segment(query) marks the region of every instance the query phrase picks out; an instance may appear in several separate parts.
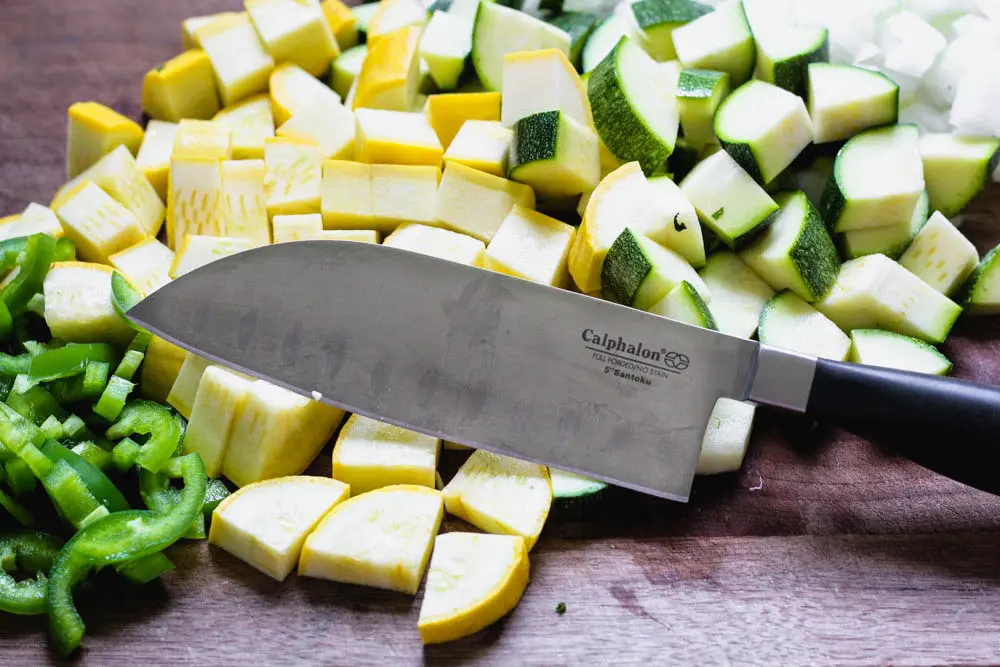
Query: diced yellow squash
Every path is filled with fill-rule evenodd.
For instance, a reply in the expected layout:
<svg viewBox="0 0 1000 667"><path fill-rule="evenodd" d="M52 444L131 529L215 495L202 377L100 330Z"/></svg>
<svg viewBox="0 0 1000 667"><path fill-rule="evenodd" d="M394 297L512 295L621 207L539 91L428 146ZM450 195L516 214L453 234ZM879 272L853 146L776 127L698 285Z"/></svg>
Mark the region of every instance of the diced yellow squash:
<svg viewBox="0 0 1000 667"><path fill-rule="evenodd" d="M83 262L58 262L53 264L43 283L44 317L53 337L72 342L110 342L127 344L134 335L134 330L118 313L112 303L111 279L114 271L110 266Z"/></svg>
<svg viewBox="0 0 1000 667"><path fill-rule="evenodd" d="M442 226L464 233L489 243L512 208L517 205L527 208L534 208L535 202L534 192L529 186L518 183L471 168L459 163L451 162L445 167L439 189L436 218Z"/></svg>
<svg viewBox="0 0 1000 667"><path fill-rule="evenodd" d="M270 98L266 95L258 95L249 98L233 106L225 108L217 113L213 120L231 128L231 157L236 160L263 159L265 140L275 136L275 123L272 112Z"/></svg>
<svg viewBox="0 0 1000 667"><path fill-rule="evenodd" d="M504 220L494 237L486 249L486 268L524 279L558 287L567 287L569 280L567 260L576 232L575 227L532 210L515 206Z"/></svg>
<svg viewBox="0 0 1000 667"><path fill-rule="evenodd" d="M372 17L368 27L367 38L369 45L373 45L389 34L404 28L413 27L420 29L425 25L428 19L427 12L421 3L417 0L382 0Z"/></svg>
<svg viewBox="0 0 1000 667"><path fill-rule="evenodd" d="M443 516L443 500L439 491L412 485L394 485L355 496L336 506L307 537L300 557L298 575L375 587L415 595L419 587Z"/></svg>
<svg viewBox="0 0 1000 667"><path fill-rule="evenodd" d="M175 256L174 252L155 238L148 238L143 241L124 250L109 256L109 263L118 271L143 295L147 295L158 289L171 280L169 272Z"/></svg>
<svg viewBox="0 0 1000 667"><path fill-rule="evenodd" d="M328 69L332 61L339 53L339 48L318 0L245 0L245 7L265 48L278 63L290 62L298 65L314 76L318 76Z"/></svg>
<svg viewBox="0 0 1000 667"><path fill-rule="evenodd" d="M437 227L418 224L402 224L384 240L383 245L402 249L472 266L482 266L486 247L483 241L460 233Z"/></svg>
<svg viewBox="0 0 1000 667"><path fill-rule="evenodd" d="M14 223L20 218L20 214L12 214L6 216L0 217L0 226L9 224Z"/></svg>
<svg viewBox="0 0 1000 667"><path fill-rule="evenodd" d="M137 154L136 162L156 192L162 202L166 203L170 160L179 124L164 121L150 120L146 127L143 141Z"/></svg>
<svg viewBox="0 0 1000 667"><path fill-rule="evenodd" d="M340 98L338 94L315 77L293 63L285 63L275 68L270 77L269 93L275 124L279 127L286 123L291 117L317 102L323 104L324 108L340 104Z"/></svg>
<svg viewBox="0 0 1000 667"><path fill-rule="evenodd" d="M409 111L413 108L420 81L419 41L421 31L419 27L405 27L387 34L374 43L369 40L369 49L356 81L356 89L352 109L366 108Z"/></svg>
<svg viewBox="0 0 1000 667"><path fill-rule="evenodd" d="M189 234L217 235L224 232L220 203L222 194L221 161L213 158L191 157L193 158L171 158L170 185L167 212L167 245L174 249Z"/></svg>
<svg viewBox="0 0 1000 667"><path fill-rule="evenodd" d="M266 168L263 159L253 160L226 160L221 162L222 195L220 207L225 233L228 237L248 239L253 247L270 244L271 240L270 226L265 203Z"/></svg>
<svg viewBox="0 0 1000 667"><path fill-rule="evenodd" d="M231 125L225 122L188 119L183 119L178 126L171 155L172 158L209 158L217 160L230 159L231 151L233 130Z"/></svg>
<svg viewBox="0 0 1000 667"><path fill-rule="evenodd" d="M475 450L443 490L447 512L465 520L486 532L522 536L525 540L529 552L540 535L552 503L552 490L548 471L544 466L481 450Z"/></svg>
<svg viewBox="0 0 1000 667"><path fill-rule="evenodd" d="M324 228L329 229L374 229L374 218L371 185L371 165L339 160L328 160L323 163L321 206Z"/></svg>
<svg viewBox="0 0 1000 667"><path fill-rule="evenodd" d="M67 153L67 178L74 178L92 165L119 145L124 145L133 155L137 153L143 138L143 130L137 123L102 104L95 102L79 102L70 106L68 112Z"/></svg>
<svg viewBox="0 0 1000 667"><path fill-rule="evenodd" d="M517 120L536 113L555 110L563 112L577 122L590 128L594 127L587 91L578 74L563 51L551 48L539 50L509 53L504 56L503 67L503 105L501 122L511 129Z"/></svg>
<svg viewBox="0 0 1000 667"><path fill-rule="evenodd" d="M305 144L281 137L266 141L265 150L265 164L267 173L266 188L267 195L266 206L269 216L320 212L322 173L322 160L317 146L313 144Z"/></svg>
<svg viewBox="0 0 1000 667"><path fill-rule="evenodd" d="M284 580L296 566L304 541L323 517L339 503L348 497L348 487L330 478L298 476L289 476L246 486L222 501L213 513L208 542L221 548L278 581Z"/></svg>
<svg viewBox="0 0 1000 667"><path fill-rule="evenodd" d="M246 402L252 380L241 374L218 365L212 365L205 370L198 385L183 443L184 452L198 452L204 463L207 475L214 478L220 475L227 445L234 421Z"/></svg>
<svg viewBox="0 0 1000 667"><path fill-rule="evenodd" d="M9 216L0 221L0 240L4 240L39 233L44 233L59 239L64 235L64 230L56 214L52 209L36 203L30 203L20 215Z"/></svg>
<svg viewBox="0 0 1000 667"><path fill-rule="evenodd" d="M349 7L339 0L324 0L321 4L326 20L336 40L341 52L358 44L358 24L357 19Z"/></svg>
<svg viewBox="0 0 1000 667"><path fill-rule="evenodd" d="M142 106L147 115L154 119L175 122L185 118L198 119L210 119L220 108L213 67L208 55L200 49L193 49L184 52L147 72L143 80L142 97Z"/></svg>
<svg viewBox="0 0 1000 667"><path fill-rule="evenodd" d="M355 145L355 121L353 112L339 103L326 103L314 98L313 102L301 109L277 130L277 136L304 142L314 143L319 149L321 158L345 160L353 157Z"/></svg>
<svg viewBox="0 0 1000 667"><path fill-rule="evenodd" d="M323 223L322 216L318 213L312 214L276 215L272 221L274 243L280 243L304 240L313 240L318 238L323 229Z"/></svg>
<svg viewBox="0 0 1000 667"><path fill-rule="evenodd" d="M196 29L196 37L211 61L223 106L230 106L248 97L267 90L269 76L275 65L274 60L261 43L247 14L237 13L220 17Z"/></svg>
<svg viewBox="0 0 1000 667"><path fill-rule="evenodd" d="M414 223L435 224L437 190L441 175L440 169L431 166L411 165L387 165L377 164L371 166L371 196L376 229L385 233L390 232L402 223Z"/></svg>
<svg viewBox="0 0 1000 667"><path fill-rule="evenodd" d="M197 37L197 30L201 27L210 23L219 17L228 16L235 16L238 12L222 12L214 14L190 17L181 21L182 37L182 45L185 50L196 48L201 48L200 42Z"/></svg>
<svg viewBox="0 0 1000 667"><path fill-rule="evenodd" d="M187 352L166 398L166 402L176 409L185 419L190 419L199 384L207 368L212 365L210 361L192 353Z"/></svg>
<svg viewBox="0 0 1000 667"><path fill-rule="evenodd" d="M384 164L401 164L428 165L440 168L443 155L441 143L424 114L408 112L368 109L357 109L355 113L356 127L355 159L360 162Z"/></svg>
<svg viewBox="0 0 1000 667"><path fill-rule="evenodd" d="M429 95L427 113L429 120L446 152L454 139L466 122L470 120L485 121L500 121L501 97L500 92L483 92L481 93L458 93Z"/></svg>
<svg viewBox="0 0 1000 667"><path fill-rule="evenodd" d="M140 242L147 236L135 215L92 182L84 181L71 193L56 212L68 237L74 242L78 256L84 261L107 263L109 256Z"/></svg>
<svg viewBox="0 0 1000 667"><path fill-rule="evenodd" d="M331 230L322 230L316 238L320 240L350 241L376 244L380 244L380 235L378 231L367 229L346 229L342 230L336 229Z"/></svg>
<svg viewBox="0 0 1000 667"><path fill-rule="evenodd" d="M440 447L440 439L359 415L353 414L346 421L338 436L332 455L332 477L350 485L352 495L358 495L378 488L399 484L411 484L434 489L435 475Z"/></svg>
<svg viewBox="0 0 1000 667"><path fill-rule="evenodd" d="M140 393L144 398L161 402L165 402L179 374L187 354L185 350L161 338L153 336L147 348L140 370L140 379L139 383Z"/></svg>
<svg viewBox="0 0 1000 667"><path fill-rule="evenodd" d="M313 460L325 443L329 441L343 418L343 410L302 397L287 390L262 381L255 381L243 410L234 424L223 465L223 474L240 487L259 480L301 473Z"/></svg>
<svg viewBox="0 0 1000 667"><path fill-rule="evenodd" d="M507 159L513 136L513 132L498 121L487 121L469 120L464 123L450 144L443 157L445 163L455 162L470 168L501 177L505 176Z"/></svg>
<svg viewBox="0 0 1000 667"><path fill-rule="evenodd" d="M432 554L418 622L418 628L423 644L447 642L472 634L487 627L511 611L519 602L528 584L530 566L525 542L521 537L502 535L485 535L476 533L450 532L437 537Z"/></svg>
<svg viewBox="0 0 1000 667"><path fill-rule="evenodd" d="M86 179L98 186L120 204L132 212L147 235L155 237L164 221L165 208L151 183L149 182L136 160L126 147L120 146L102 158L86 171Z"/></svg>
<svg viewBox="0 0 1000 667"><path fill-rule="evenodd" d="M194 270L219 259L254 248L253 242L247 238L194 235L189 234L185 236L170 268L170 276L175 279Z"/></svg>

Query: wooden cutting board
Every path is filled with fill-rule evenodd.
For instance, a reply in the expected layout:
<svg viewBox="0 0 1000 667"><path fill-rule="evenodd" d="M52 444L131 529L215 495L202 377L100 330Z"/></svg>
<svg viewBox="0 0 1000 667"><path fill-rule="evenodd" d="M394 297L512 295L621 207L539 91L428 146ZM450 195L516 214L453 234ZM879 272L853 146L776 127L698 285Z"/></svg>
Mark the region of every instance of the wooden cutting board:
<svg viewBox="0 0 1000 667"><path fill-rule="evenodd" d="M551 522L531 556L532 582L520 606L505 620L471 638L423 650L415 628L420 598L292 577L280 585L205 543L185 543L169 550L178 569L150 587L132 587L105 573L84 586L77 597L88 628L82 664L260 665L335 665L444 663L535 664L758 664L762 665L999 664L1000 654L1000 500L887 456L847 433L810 429L789 419L762 414L745 464L738 474L698 480L691 503L685 506L625 493L589 521ZM64 178L65 108L74 101L96 99L138 119L142 73L180 50L179 22L183 17L238 8L237 0L1 0L0 5L0 215L18 212L30 201L47 203ZM958 376L1000 385L1000 320L963 320L945 348ZM35 665L50 661L42 618L0 617L0 664ZM1000 241L1000 187L974 205L964 228L983 252ZM328 451L311 472L329 474Z"/></svg>

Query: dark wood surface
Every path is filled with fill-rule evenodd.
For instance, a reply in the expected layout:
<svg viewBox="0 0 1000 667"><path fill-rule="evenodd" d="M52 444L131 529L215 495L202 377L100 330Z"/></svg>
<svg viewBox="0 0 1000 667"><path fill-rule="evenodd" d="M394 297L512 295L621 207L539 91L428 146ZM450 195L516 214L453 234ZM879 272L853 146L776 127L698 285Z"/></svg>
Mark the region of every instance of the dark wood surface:
<svg viewBox="0 0 1000 667"><path fill-rule="evenodd" d="M292 577L279 585L205 543L177 545L169 551L179 568L155 584L138 589L106 574L83 586L78 597L89 630L79 662L90 664L240 665L478 663L501 664L757 664L762 665L999 664L1000 656L1000 499L933 475L844 433L811 429L786 418L762 415L743 469L737 474L697 481L692 503L682 506L625 493L589 521L551 520L532 556L532 582L519 608L496 626L457 643L422 649L415 627L420 598ZM182 17L238 7L234 0L60 0L55 2L0 0L0 215L18 212L30 201L48 202L64 176L65 109L73 101L97 99L137 119L142 72L178 51ZM944 351L955 361L957 376L1000 384L1000 318L962 321ZM0 664L33 665L50 661L42 619L1 616ZM1000 240L1000 198L996 188L975 205L964 227L982 251ZM318 475L329 472L328 450L313 468ZM564 616L554 613L558 601L567 604Z"/></svg>

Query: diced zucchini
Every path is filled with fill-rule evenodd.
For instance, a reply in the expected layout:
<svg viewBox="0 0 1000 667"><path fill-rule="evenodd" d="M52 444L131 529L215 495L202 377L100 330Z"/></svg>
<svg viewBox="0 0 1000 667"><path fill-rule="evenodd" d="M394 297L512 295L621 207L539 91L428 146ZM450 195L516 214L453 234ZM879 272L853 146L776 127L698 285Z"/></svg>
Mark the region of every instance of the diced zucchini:
<svg viewBox="0 0 1000 667"><path fill-rule="evenodd" d="M892 259L897 260L908 247L928 219L929 213L928 196L926 190L919 198L909 221L904 224L872 229L864 229L846 232L842 236L842 249L848 260L872 254L883 254Z"/></svg>
<svg viewBox="0 0 1000 667"><path fill-rule="evenodd" d="M344 51L334 60L331 70L330 87L342 98L346 98L351 87L361 71L363 63L368 53L368 44L360 44Z"/></svg>
<svg viewBox="0 0 1000 667"><path fill-rule="evenodd" d="M509 157L508 178L530 185L538 196L549 197L562 197L581 194L596 187L600 180L600 169L597 137L591 130L561 111L545 111L525 117L515 122Z"/></svg>
<svg viewBox="0 0 1000 667"><path fill-rule="evenodd" d="M372 178L372 165L342 160L326 160L322 166L321 199L321 211L324 229L374 229L374 213L371 184Z"/></svg>
<svg viewBox="0 0 1000 667"><path fill-rule="evenodd" d="M740 257L759 275L777 290L788 289L807 301L812 302L821 298L835 281L840 268L840 262L836 248L821 218L804 193L798 192L778 194L775 199L781 208L763 234L748 247L740 253Z"/></svg>
<svg viewBox="0 0 1000 667"><path fill-rule="evenodd" d="M741 467L751 435L756 406L752 403L722 397L717 400L710 416L702 442L701 450L696 469L696 474L717 474L737 471Z"/></svg>
<svg viewBox="0 0 1000 667"><path fill-rule="evenodd" d="M951 372L952 364L944 355L931 345L921 340L896 333L874 329L856 329L851 332L851 341L850 360L857 363L920 373L939 375L947 375Z"/></svg>
<svg viewBox="0 0 1000 667"><path fill-rule="evenodd" d="M828 226L835 232L902 225L910 221L918 200L925 187L919 149L919 133L914 125L899 125L886 128L870 130L851 138L838 152L833 173L823 195L820 211Z"/></svg>
<svg viewBox="0 0 1000 667"><path fill-rule="evenodd" d="M802 99L792 93L762 81L751 81L736 89L720 105L714 119L715 132L724 148L755 180L764 185L771 183L812 141L812 125Z"/></svg>
<svg viewBox="0 0 1000 667"><path fill-rule="evenodd" d="M686 141L698 150L715 141L714 117L719 106L730 93L730 78L728 73L708 70L689 69L681 71L675 94L677 100L680 124Z"/></svg>
<svg viewBox="0 0 1000 667"><path fill-rule="evenodd" d="M785 291L774 296L764 307L761 313L758 329L758 337L761 343L802 354L839 361L846 360L851 347L850 339L829 319L793 292Z"/></svg>
<svg viewBox="0 0 1000 667"><path fill-rule="evenodd" d="M677 55L685 68L724 71L730 74L732 86L739 86L750 78L753 71L755 56L754 42L741 0L727 0L715 10L675 29L672 35Z"/></svg>
<svg viewBox="0 0 1000 667"><path fill-rule="evenodd" d="M959 306L895 262L882 255L870 255L844 263L837 280L823 299L814 305L844 330L864 328L881 328L916 337L932 343L940 343L945 339L961 312Z"/></svg>
<svg viewBox="0 0 1000 667"><path fill-rule="evenodd" d="M815 62L827 62L829 58L829 47L828 32L827 28L807 27L784 27L780 29L767 29L755 34L757 53L755 69L755 78L773 84L803 98L807 97L808 65Z"/></svg>
<svg viewBox="0 0 1000 667"><path fill-rule="evenodd" d="M710 308L720 331L737 337L751 338L757 329L761 313L765 305L774 296L775 290L750 269L735 253L721 249L708 257L706 267L699 272L712 295Z"/></svg>
<svg viewBox="0 0 1000 667"><path fill-rule="evenodd" d="M472 61L479 79L488 90L502 91L504 55L510 53L556 48L568 56L571 44L569 35L561 29L529 15L493 2L481 2L476 17L473 32Z"/></svg>
<svg viewBox="0 0 1000 667"><path fill-rule="evenodd" d="M665 297L650 307L647 311L667 318L695 326L712 330L718 330L718 326L706 302L691 283L683 281L667 293Z"/></svg>
<svg viewBox="0 0 1000 667"><path fill-rule="evenodd" d="M808 110L814 126L814 141L818 144L847 139L866 129L896 123L898 117L899 97L899 86L882 73L864 68L823 63L810 63L808 67Z"/></svg>
<svg viewBox="0 0 1000 667"><path fill-rule="evenodd" d="M662 238L656 238L659 242L681 255L696 269L703 267L705 263L705 249L701 225L694 207L677 185L667 176L657 176L647 179L653 191L654 204L672 222L663 229Z"/></svg>
<svg viewBox="0 0 1000 667"><path fill-rule="evenodd" d="M551 24L565 31L570 36L571 42L569 57L570 62L576 67L580 67L582 53L584 46L598 22L597 16L589 12L566 11L548 20Z"/></svg>
<svg viewBox="0 0 1000 667"><path fill-rule="evenodd" d="M900 265L946 296L950 295L964 284L975 268L979 260L978 253L974 245L943 215L938 211L933 214L899 260Z"/></svg>
<svg viewBox="0 0 1000 667"><path fill-rule="evenodd" d="M420 55L427 64L430 74L438 88L443 91L455 89L464 70L472 47L472 22L450 13L435 10L421 38L420 45Z"/></svg>
<svg viewBox="0 0 1000 667"><path fill-rule="evenodd" d="M380 2L373 2L354 6L350 9L357 21L357 27L359 35L359 40L363 42L366 40L371 19L379 7Z"/></svg>
<svg viewBox="0 0 1000 667"><path fill-rule="evenodd" d="M402 249L472 266L481 266L486 245L480 240L467 235L438 227L416 224L403 224L398 227L384 240L383 245Z"/></svg>
<svg viewBox="0 0 1000 667"><path fill-rule="evenodd" d="M553 468L549 468L553 496L552 513L562 515L595 509L606 496L610 486L604 482Z"/></svg>
<svg viewBox="0 0 1000 667"><path fill-rule="evenodd" d="M626 23L624 17L616 13L605 18L596 26L584 45L581 55L581 68L584 73L591 72L613 50L615 46L626 33Z"/></svg>
<svg viewBox="0 0 1000 667"><path fill-rule="evenodd" d="M920 140L920 150L923 166L923 171L932 211L939 211L948 218L958 215L987 185L993 172L1000 164L1000 139L967 137L945 133L923 135Z"/></svg>
<svg viewBox="0 0 1000 667"><path fill-rule="evenodd" d="M585 86L565 54L559 50L550 48L543 50L506 54L503 60L503 74L501 121L506 127L513 127L518 120L537 113L555 110L561 111L581 125L592 127L593 123Z"/></svg>
<svg viewBox="0 0 1000 667"><path fill-rule="evenodd" d="M974 315L987 315L1000 312L1000 245L988 252L973 272L962 291L960 301L968 313Z"/></svg>
<svg viewBox="0 0 1000 667"><path fill-rule="evenodd" d="M673 44L672 34L675 29L711 12L713 8L692 0L635 0L630 3L632 16L635 24L638 40L646 52L657 61L666 61L676 58L677 54Z"/></svg>
<svg viewBox="0 0 1000 667"><path fill-rule="evenodd" d="M674 150L678 129L677 102L666 80L670 71L661 67L633 42L625 37L616 45L611 53L591 74L588 80L588 94L596 128L603 142L614 156L623 162L638 161L647 175L665 172L667 159Z"/></svg>
<svg viewBox="0 0 1000 667"><path fill-rule="evenodd" d="M566 287L568 282L567 258L576 233L575 228L563 222L529 209L515 206L504 220L487 249L483 265L490 269L525 279L558 287Z"/></svg>
<svg viewBox="0 0 1000 667"><path fill-rule="evenodd" d="M702 222L730 249L738 250L747 245L770 224L773 213L779 209L778 205L726 151L718 151L698 164L685 178L680 185L682 191L692 203Z"/></svg>
<svg viewBox="0 0 1000 667"><path fill-rule="evenodd" d="M694 285L704 299L710 301L710 291L694 269L678 254L626 228L611 246L603 265L601 277L601 289L603 299L645 310L660 301L677 285L685 281Z"/></svg>
<svg viewBox="0 0 1000 667"><path fill-rule="evenodd" d="M435 485L435 474L440 448L440 439L355 414L348 418L338 436L332 455L332 477L350 485L352 495L356 496L371 490L398 484L418 485L433 489Z"/></svg>

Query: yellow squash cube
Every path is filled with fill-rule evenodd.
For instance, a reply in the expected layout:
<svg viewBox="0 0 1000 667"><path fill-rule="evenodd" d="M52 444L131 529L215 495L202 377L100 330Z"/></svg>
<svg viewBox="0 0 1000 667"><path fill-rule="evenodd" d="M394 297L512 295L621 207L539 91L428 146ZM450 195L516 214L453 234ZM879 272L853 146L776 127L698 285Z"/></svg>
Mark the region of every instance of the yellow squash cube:
<svg viewBox="0 0 1000 667"><path fill-rule="evenodd" d="M68 236L75 244L78 256L85 261L107 263L110 256L144 240L147 236L135 215L92 182L84 181L68 197L56 212Z"/></svg>
<svg viewBox="0 0 1000 667"><path fill-rule="evenodd" d="M245 7L265 48L278 63L290 62L298 65L311 74L317 76L325 72L334 58L339 54L338 46L318 0L246 0Z"/></svg>
<svg viewBox="0 0 1000 667"><path fill-rule="evenodd" d="M280 243L304 240L313 240L318 238L323 229L323 223L321 214L281 215L274 216L272 223L274 243Z"/></svg>
<svg viewBox="0 0 1000 667"><path fill-rule="evenodd" d="M371 185L371 165L339 160L329 160L322 163L321 208L324 229L373 229L375 224Z"/></svg>
<svg viewBox="0 0 1000 667"><path fill-rule="evenodd" d="M176 254L174 261L170 268L170 276L175 279L194 270L219 259L251 249L255 246L249 239L226 237L193 235L187 234Z"/></svg>
<svg viewBox="0 0 1000 667"><path fill-rule="evenodd" d="M275 122L278 127L282 126L294 115L317 102L329 107L340 104L340 98L338 94L319 80L295 64L285 63L275 68L270 77L269 93Z"/></svg>
<svg viewBox="0 0 1000 667"><path fill-rule="evenodd" d="M445 164L453 162L490 174L501 177L505 176L508 156L514 133L497 121L486 121L470 120L465 122L452 141L444 155Z"/></svg>
<svg viewBox="0 0 1000 667"><path fill-rule="evenodd" d="M337 505L308 536L302 550L298 571L300 575L397 591L413 595L418 589L443 517L443 500L439 491L412 485L395 485L358 495Z"/></svg>
<svg viewBox="0 0 1000 667"><path fill-rule="evenodd" d="M383 232L390 232L402 223L416 223L435 224L437 189L442 174L437 167L413 165L371 165L371 183L372 203L376 229Z"/></svg>
<svg viewBox="0 0 1000 667"><path fill-rule="evenodd" d="M171 160L167 212L167 245L175 249L187 234L224 235L224 222L220 205L222 192L221 162L229 157L232 129L223 123L203 121L183 120L179 127Z"/></svg>
<svg viewBox="0 0 1000 667"><path fill-rule="evenodd" d="M403 28L414 27L420 30L427 22L428 18L426 8L417 0L382 0L379 4L368 25L367 38L369 45L374 45L386 36Z"/></svg>
<svg viewBox="0 0 1000 667"><path fill-rule="evenodd" d="M147 348L140 370L139 386L141 395L145 398L165 403L187 356L187 352L181 348L159 337L153 336Z"/></svg>
<svg viewBox="0 0 1000 667"><path fill-rule="evenodd" d="M207 368L212 365L209 361L190 352L186 352L175 379L166 398L166 402L176 409L185 419L190 419L199 384Z"/></svg>
<svg viewBox="0 0 1000 667"><path fill-rule="evenodd" d="M126 344L134 337L134 331L117 312L112 303L111 281L114 270L109 266L82 262L58 262L53 264L43 283L44 317L53 337L72 342L88 343L93 342L110 342Z"/></svg>
<svg viewBox="0 0 1000 667"><path fill-rule="evenodd" d="M322 179L322 160L317 146L277 138L268 141L265 147L265 163L267 171L267 195L266 206L269 216L319 212L321 196L320 192Z"/></svg>
<svg viewBox="0 0 1000 667"><path fill-rule="evenodd" d="M275 137L275 124L272 112L270 98L266 95L259 95L247 99L216 114L213 120L231 128L230 154L234 160L263 159L265 139Z"/></svg>
<svg viewBox="0 0 1000 667"><path fill-rule="evenodd" d="M214 364L205 370L199 382L183 444L184 452L196 452L201 455L207 475L214 478L220 475L226 449L234 422L246 402L252 380L242 374Z"/></svg>
<svg viewBox="0 0 1000 667"><path fill-rule="evenodd" d="M568 286L567 258L575 236L575 227L530 209L515 206L504 220L493 239L486 249L486 268L528 280L558 287Z"/></svg>
<svg viewBox="0 0 1000 667"><path fill-rule="evenodd" d="M324 0L321 4L324 15L328 24L341 51L354 47L358 42L358 21L354 14L349 7L339 0Z"/></svg>
<svg viewBox="0 0 1000 667"><path fill-rule="evenodd" d="M198 48L180 54L148 72L143 79L142 100L143 109L150 118L174 122L185 118L200 119L210 119L219 109L219 101L212 64L207 54Z"/></svg>
<svg viewBox="0 0 1000 667"><path fill-rule="evenodd" d="M347 419L337 439L332 456L332 477L350 485L352 495L358 495L374 489L397 484L413 484L433 489L440 446L440 439L355 414Z"/></svg>
<svg viewBox="0 0 1000 667"><path fill-rule="evenodd" d="M341 230L334 229L330 230L322 230L316 238L320 240L348 241L378 244L380 243L380 235L378 231L365 229L349 229Z"/></svg>
<svg viewBox="0 0 1000 667"><path fill-rule="evenodd" d="M355 159L363 163L428 165L440 168L443 154L441 143L424 114L407 112L369 109L359 109L355 111L356 129Z"/></svg>
<svg viewBox="0 0 1000 667"><path fill-rule="evenodd" d="M74 178L118 146L123 144L134 155L138 152L143 136L143 130L137 123L102 104L95 102L79 102L70 106L68 112L67 151L67 178Z"/></svg>
<svg viewBox="0 0 1000 667"><path fill-rule="evenodd" d="M147 235L154 236L158 233L164 219L165 207L133 156L124 146L119 146L101 159L85 172L85 178L101 188L114 199L133 213Z"/></svg>
<svg viewBox="0 0 1000 667"><path fill-rule="evenodd" d="M226 160L221 162L222 195L220 205L220 211L226 236L248 239L253 247L270 244L271 240L270 226L265 203L266 166L261 158L256 160Z"/></svg>
<svg viewBox="0 0 1000 667"><path fill-rule="evenodd" d="M138 152L136 159L137 164L164 204L167 199L167 194L170 160L179 124L164 121L150 120L147 125L142 143Z"/></svg>
<svg viewBox="0 0 1000 667"><path fill-rule="evenodd" d="M295 115L278 129L277 136L317 145L322 159L337 159L344 160L353 158L355 143L355 121L353 112L338 103L327 103L316 100L300 109Z"/></svg>
<svg viewBox="0 0 1000 667"><path fill-rule="evenodd" d="M218 18L226 16L234 16L238 14L237 12L222 12L216 14L188 17L181 22L182 36L182 45L185 50L201 48L200 42L197 37L197 29L212 22Z"/></svg>
<svg viewBox="0 0 1000 667"><path fill-rule="evenodd" d="M64 236L65 231L54 211L48 207L35 203L30 203L20 215L10 216L0 221L0 240L4 240L39 233L44 233L57 238Z"/></svg>
<svg viewBox="0 0 1000 667"><path fill-rule="evenodd" d="M243 410L234 424L223 465L223 474L240 487L259 480L301 473L312 461L326 442L332 437L343 417L342 410L303 397L263 381L255 381Z"/></svg>
<svg viewBox="0 0 1000 667"><path fill-rule="evenodd" d="M224 122L184 119L179 124L171 158L203 157L219 160L230 158L231 153L232 127Z"/></svg>
<svg viewBox="0 0 1000 667"><path fill-rule="evenodd" d="M501 110L501 96L499 92L483 92L481 93L458 93L430 95L428 99L427 113L429 120L446 152L453 140L467 121L471 120L484 121L499 121Z"/></svg>
<svg viewBox="0 0 1000 667"><path fill-rule="evenodd" d="M368 52L356 81L356 89L353 105L354 109L365 108L410 111L414 105L420 80L420 59L419 55L420 27L404 27L383 36L376 42L370 42Z"/></svg>
<svg viewBox="0 0 1000 667"><path fill-rule="evenodd" d="M261 43L247 14L239 13L220 17L197 29L196 36L212 63L222 103L226 107L253 95L267 90L269 77L275 65L274 60Z"/></svg>
<svg viewBox="0 0 1000 667"><path fill-rule="evenodd" d="M402 224L382 243L386 246L398 248L472 266L481 266L485 252L485 244L480 240L464 234L437 227L417 224Z"/></svg>
<svg viewBox="0 0 1000 667"><path fill-rule="evenodd" d="M147 295L158 289L171 280L169 272L175 257L175 253L155 238L149 238L109 257L109 263L118 271L143 295Z"/></svg>
<svg viewBox="0 0 1000 667"><path fill-rule="evenodd" d="M439 224L489 243L504 220L515 205L534 209L535 199L533 190L528 186L479 171L453 161L445 167L439 190L436 216Z"/></svg>

